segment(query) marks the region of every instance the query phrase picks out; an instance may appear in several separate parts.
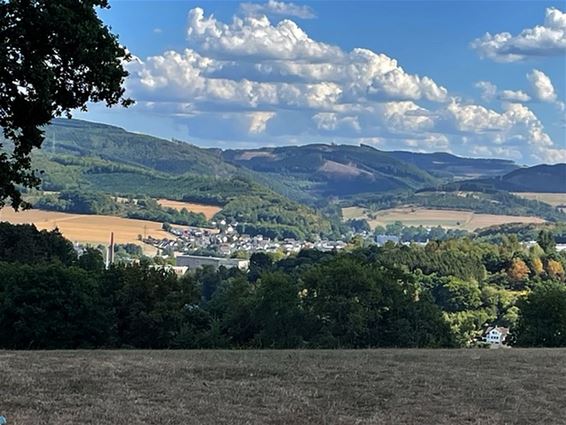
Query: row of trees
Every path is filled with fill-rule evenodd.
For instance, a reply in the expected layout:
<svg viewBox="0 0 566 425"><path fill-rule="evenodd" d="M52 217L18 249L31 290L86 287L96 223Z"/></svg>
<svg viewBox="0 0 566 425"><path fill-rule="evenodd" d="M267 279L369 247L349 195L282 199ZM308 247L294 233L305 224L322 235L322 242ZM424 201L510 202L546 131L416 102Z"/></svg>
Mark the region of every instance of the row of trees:
<svg viewBox="0 0 566 425"><path fill-rule="evenodd" d="M518 254L509 247L474 242L467 239L430 243L425 247L388 245L380 248L372 247L344 253L309 251L275 261L266 254L253 254L249 271L203 268L179 278L172 271L144 260L134 264L116 264L105 270L100 252L92 248L77 257L71 244L55 232L38 231L31 225L14 226L3 223L0 227L0 345L4 348L66 348L89 347L186 348L246 347L265 348L456 347L470 345L488 323L512 327L514 344L528 346L560 346L566 344L566 292L563 276L534 275L520 292L493 278L507 273L505 267ZM563 266L564 258L554 253L545 254L540 260L547 263L552 259Z"/></svg>

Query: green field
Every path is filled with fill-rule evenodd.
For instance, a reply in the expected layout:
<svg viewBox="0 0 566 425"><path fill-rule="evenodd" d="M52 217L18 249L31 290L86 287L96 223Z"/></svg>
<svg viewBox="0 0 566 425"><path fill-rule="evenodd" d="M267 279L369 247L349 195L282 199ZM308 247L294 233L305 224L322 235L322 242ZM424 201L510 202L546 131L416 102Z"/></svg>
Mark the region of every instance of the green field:
<svg viewBox="0 0 566 425"><path fill-rule="evenodd" d="M531 349L471 350L245 351L88 351L0 352L2 379L0 386L0 414L7 417L9 425L36 424L374 424L562 424L566 415L566 349Z"/></svg>

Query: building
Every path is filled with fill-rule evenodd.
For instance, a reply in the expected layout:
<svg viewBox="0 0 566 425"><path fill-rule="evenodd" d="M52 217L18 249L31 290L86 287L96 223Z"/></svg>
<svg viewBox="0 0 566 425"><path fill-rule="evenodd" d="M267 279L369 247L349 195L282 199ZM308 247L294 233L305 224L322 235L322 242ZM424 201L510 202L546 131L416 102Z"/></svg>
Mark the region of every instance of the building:
<svg viewBox="0 0 566 425"><path fill-rule="evenodd" d="M249 266L249 260L237 259L231 258L211 257L191 255L178 255L176 258L176 266L181 267L187 267L192 270L200 268L204 266L211 266L216 270L222 266L226 268L238 268L241 270L247 270Z"/></svg>
<svg viewBox="0 0 566 425"><path fill-rule="evenodd" d="M382 246L386 244L388 242L392 242L396 244L399 243L400 239L398 236L392 235L380 234L375 236L375 242L378 246Z"/></svg>
<svg viewBox="0 0 566 425"><path fill-rule="evenodd" d="M484 341L492 346L499 346L504 345L506 340L509 333L509 329L505 327L490 326L486 330L484 336Z"/></svg>

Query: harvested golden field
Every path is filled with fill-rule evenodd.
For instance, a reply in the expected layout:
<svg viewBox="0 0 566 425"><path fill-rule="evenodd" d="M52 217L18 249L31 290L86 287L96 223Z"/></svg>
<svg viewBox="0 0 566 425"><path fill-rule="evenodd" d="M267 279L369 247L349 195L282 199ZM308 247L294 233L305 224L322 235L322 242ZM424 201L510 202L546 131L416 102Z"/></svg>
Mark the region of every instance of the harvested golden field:
<svg viewBox="0 0 566 425"><path fill-rule="evenodd" d="M189 424L202 425L233 424L314 425L447 424L564 424L566 416L566 349L436 350L397 350L201 351L87 351L0 352L1 383L0 388L0 415L6 416L9 425L67 424L95 425L102 424L126 425Z"/></svg>
<svg viewBox="0 0 566 425"><path fill-rule="evenodd" d="M344 219L357 218L366 218L373 229L378 225L384 226L399 221L408 226L423 226L428 227L441 226L447 228L456 228L470 231L490 226L511 223L542 223L546 221L537 217L517 216L486 214L475 213L468 211L415 208L408 207L383 210L373 213L368 213L365 209L358 207L349 207L342 210Z"/></svg>
<svg viewBox="0 0 566 425"><path fill-rule="evenodd" d="M545 193L527 192L521 193L517 192L512 194L522 198L544 202L553 206L566 206L566 193Z"/></svg>
<svg viewBox="0 0 566 425"><path fill-rule="evenodd" d="M72 214L60 212L36 210L30 210L15 212L11 209L5 208L0 211L0 221L7 221L14 224L21 224L25 223L34 224L40 230L46 229L50 230L57 227L66 238L74 242L97 244L108 244L110 237L110 233L114 232L115 243L136 243L153 254L155 249L139 241L138 235L160 238L171 237L161 229L162 224L158 222L124 218L112 216Z"/></svg>
<svg viewBox="0 0 566 425"><path fill-rule="evenodd" d="M186 208L188 211L196 213L203 213L207 219L210 219L217 213L221 210L221 207L210 205L194 203L164 199L158 199L157 201L162 207L172 208L180 211L181 209Z"/></svg>

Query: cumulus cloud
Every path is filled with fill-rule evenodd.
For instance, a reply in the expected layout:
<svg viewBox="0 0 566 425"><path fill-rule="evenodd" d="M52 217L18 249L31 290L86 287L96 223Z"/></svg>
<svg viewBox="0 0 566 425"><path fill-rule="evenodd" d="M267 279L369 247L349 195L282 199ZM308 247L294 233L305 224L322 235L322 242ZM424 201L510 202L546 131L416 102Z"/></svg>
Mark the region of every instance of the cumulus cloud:
<svg viewBox="0 0 566 425"><path fill-rule="evenodd" d="M478 81L475 85L481 92L481 96L483 100L489 102L495 99L507 102L518 102L522 103L530 101L531 97L526 93L520 90L506 90L498 91L497 86L490 82L486 81Z"/></svg>
<svg viewBox="0 0 566 425"><path fill-rule="evenodd" d="M534 69L533 71L527 74L527 78L531 85L531 90L535 99L542 102L551 103L555 104L560 111L564 111L565 107L564 102L559 100L555 91L554 87L550 78L540 70Z"/></svg>
<svg viewBox="0 0 566 425"><path fill-rule="evenodd" d="M566 14L555 8L547 8L543 25L538 25L532 28L525 29L516 35L505 32L494 34L486 33L483 37L476 39L471 43L471 47L477 51L482 58L486 58L501 62L511 62L524 60L530 57L551 56L563 55L566 51Z"/></svg>
<svg viewBox="0 0 566 425"><path fill-rule="evenodd" d="M403 68L395 58L366 49L356 48L350 51L313 39L294 22L286 19L274 23L257 8L227 23L206 15L202 9L194 8L188 14L188 47L182 51L170 51L128 63L127 93L137 100L138 110L172 117L189 128L189 137L236 143L280 144L295 140L306 142L326 140L352 142L368 141L385 149L409 149L421 151L448 151L463 155L495 154L515 158L518 152L526 153L525 159L552 157L551 150L557 150L541 123L530 109L519 103L531 101L531 95L519 90L498 90L496 86L486 81L477 83L484 100L501 99L504 109L499 111L453 98L447 89L429 77L417 75ZM281 3L273 2L269 7L274 8Z"/></svg>
<svg viewBox="0 0 566 425"><path fill-rule="evenodd" d="M504 90L499 93L499 99L503 101L514 102L527 102L531 100L530 96L526 93L520 90L515 91L513 90Z"/></svg>
<svg viewBox="0 0 566 425"><path fill-rule="evenodd" d="M497 92L497 86L492 83L488 81L480 81L475 84L475 87L479 89L481 91L481 95L482 99L488 102L491 101L496 98Z"/></svg>
<svg viewBox="0 0 566 425"><path fill-rule="evenodd" d="M266 15L256 16L234 17L232 23L226 24L215 19L212 15L207 17L204 14L204 10L200 8L194 8L189 13L187 34L190 42L194 43L196 48L210 55L224 57L236 57L240 60L258 60L262 59L291 60L308 59L312 61L323 61L342 55L342 51L338 47L312 40L295 22L286 19L273 26Z"/></svg>
<svg viewBox="0 0 566 425"><path fill-rule="evenodd" d="M311 19L316 18L314 11L308 6L274 0L270 0L266 3L243 3L240 5L240 9L244 14L252 16L257 15L275 15L291 17L295 17L303 19Z"/></svg>

